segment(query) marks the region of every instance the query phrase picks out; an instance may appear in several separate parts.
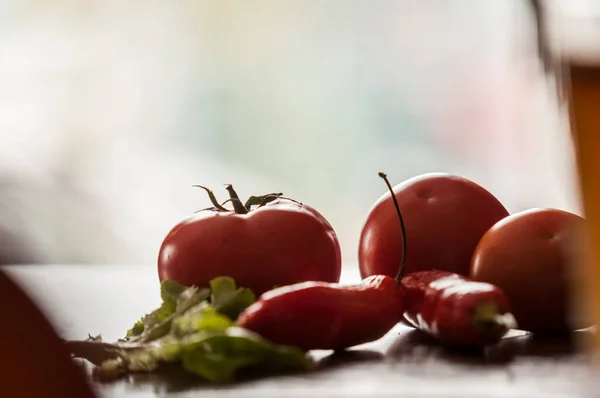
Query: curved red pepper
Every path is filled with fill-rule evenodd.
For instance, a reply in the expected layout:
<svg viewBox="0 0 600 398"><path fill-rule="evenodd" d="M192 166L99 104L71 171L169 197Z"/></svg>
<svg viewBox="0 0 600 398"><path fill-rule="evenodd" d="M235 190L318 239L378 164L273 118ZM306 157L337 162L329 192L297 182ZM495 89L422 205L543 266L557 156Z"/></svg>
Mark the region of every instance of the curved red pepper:
<svg viewBox="0 0 600 398"><path fill-rule="evenodd" d="M305 350L318 349L330 349L337 350L373 341L383 337L399 320L404 308L404 291L392 277L380 275L376 275L364 279L361 284L348 286L319 282L306 282L278 288L263 294L259 299L242 313L238 319L238 325L259 334L265 338L276 343L296 346Z"/></svg>
<svg viewBox="0 0 600 398"><path fill-rule="evenodd" d="M510 328L516 327L516 323L509 311L508 299L502 290L491 284L473 281L461 275L445 271L432 270L418 272L406 275L400 280L406 295L404 318L414 326L442 342L453 345L470 346L481 346L497 343Z"/></svg>

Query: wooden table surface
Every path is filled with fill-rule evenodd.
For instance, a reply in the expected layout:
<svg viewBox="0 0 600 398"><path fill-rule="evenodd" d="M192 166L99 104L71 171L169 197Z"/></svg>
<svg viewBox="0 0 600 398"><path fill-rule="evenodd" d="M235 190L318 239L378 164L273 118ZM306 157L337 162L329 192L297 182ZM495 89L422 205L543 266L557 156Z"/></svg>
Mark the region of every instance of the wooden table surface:
<svg viewBox="0 0 600 398"><path fill-rule="evenodd" d="M588 332L580 332L577 339L538 339L518 331L511 332L500 344L480 352L469 353L452 351L437 345L418 332L399 325L381 340L355 348L341 356L325 351L314 352L319 367L312 373L265 378L225 387L209 386L192 377L154 376L123 380L109 384L95 385L102 397L197 397L345 397L375 396L380 397L561 397L600 396L600 389L593 387L588 355L579 349L580 342L590 337ZM112 341L122 336L135 320L159 304L159 284L153 267L81 266L46 265L42 266L13 266L3 268L27 290L46 312L63 338L84 339L89 334L102 334L105 340ZM358 280L358 274L350 266L342 279L347 282Z"/></svg>

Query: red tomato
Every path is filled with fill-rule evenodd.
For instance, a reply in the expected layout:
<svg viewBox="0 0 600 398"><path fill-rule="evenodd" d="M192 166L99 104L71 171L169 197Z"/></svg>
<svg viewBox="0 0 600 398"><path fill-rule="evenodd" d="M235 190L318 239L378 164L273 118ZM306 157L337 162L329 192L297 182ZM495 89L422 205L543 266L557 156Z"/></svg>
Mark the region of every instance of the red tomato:
<svg viewBox="0 0 600 398"><path fill-rule="evenodd" d="M569 283L582 286L572 279L577 275L574 265L581 257L581 246L575 245L582 242L581 234L585 225L584 219L574 214L554 209L531 209L510 216L497 223L483 236L474 253L471 266L471 275L473 279L494 284L503 289L509 299L512 311L521 329L539 333L547 333L562 332L571 328L590 326L590 322L577 325L570 325L569 302Z"/></svg>
<svg viewBox="0 0 600 398"><path fill-rule="evenodd" d="M163 241L158 260L159 280L172 279L184 285L207 286L210 280L219 276L233 277L239 286L250 288L257 296L275 287L306 281L338 282L341 270L341 251L337 237L332 227L322 215L309 206L284 199L280 199L244 214L204 210L184 220L172 229Z"/></svg>
<svg viewBox="0 0 600 398"><path fill-rule="evenodd" d="M68 397L91 398L95 395L86 380L84 372L74 364L69 353L44 315L29 297L4 273L0 271L0 302L5 303L2 310L2 321L3 325L0 329L0 371L2 375L2 397Z"/></svg>
<svg viewBox="0 0 600 398"><path fill-rule="evenodd" d="M424 270L438 269L468 275L471 256L480 238L494 223L508 215L507 211L493 195L477 184L461 177L439 173L431 173L412 178L394 187L394 192L404 219L406 229L407 253L404 274ZM381 196L370 211L361 232L358 255L360 271L363 278L377 274L395 276L402 257L402 235L400 225L390 192Z"/></svg>

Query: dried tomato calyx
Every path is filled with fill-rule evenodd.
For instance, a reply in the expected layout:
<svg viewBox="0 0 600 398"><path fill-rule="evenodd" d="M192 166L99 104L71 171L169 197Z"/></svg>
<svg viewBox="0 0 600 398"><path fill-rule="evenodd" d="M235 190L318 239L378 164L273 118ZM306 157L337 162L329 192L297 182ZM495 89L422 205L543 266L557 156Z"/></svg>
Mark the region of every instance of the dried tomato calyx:
<svg viewBox="0 0 600 398"><path fill-rule="evenodd" d="M219 203L213 191L206 187L201 185L193 185L193 187L203 188L206 191L213 206L211 207L199 210L199 211L208 210L220 212L234 212L237 214L247 214L255 208L259 208L278 199L285 199L300 204L302 204L294 199L288 198L283 196L283 193L271 193L259 196L250 196L244 204L242 202L237 193L231 184L226 184L226 190L228 191L230 198L223 202ZM223 206L230 202L233 206L233 211Z"/></svg>

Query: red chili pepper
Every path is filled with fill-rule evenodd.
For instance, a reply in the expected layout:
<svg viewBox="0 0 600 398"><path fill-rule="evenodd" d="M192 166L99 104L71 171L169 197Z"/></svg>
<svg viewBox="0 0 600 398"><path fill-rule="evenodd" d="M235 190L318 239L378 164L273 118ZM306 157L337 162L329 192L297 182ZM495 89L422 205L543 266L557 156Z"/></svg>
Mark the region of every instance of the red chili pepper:
<svg viewBox="0 0 600 398"><path fill-rule="evenodd" d="M364 279L361 284L348 286L330 283L316 282L306 282L278 288L263 294L258 301L245 310L238 319L238 325L254 332L276 343L296 346L305 350L318 349L330 349L337 350L373 341L383 337L399 320L403 311L404 297L402 289L394 279L388 276L376 275Z"/></svg>
<svg viewBox="0 0 600 398"><path fill-rule="evenodd" d="M416 272L405 276L400 280L406 295L404 317L414 326L446 344L465 346L483 346L497 343L510 328L516 327L516 323L509 309L508 300L503 291L492 284L472 281L461 275L446 271L431 270Z"/></svg>
<svg viewBox="0 0 600 398"><path fill-rule="evenodd" d="M400 269L395 279L385 275L373 275L363 280L361 284L346 286L331 283L315 282L307 282L281 287L265 293L241 314L237 322L239 326L255 332L267 339L277 343L296 346L305 350L318 349L330 349L337 350L373 341L383 337L401 318L404 311L404 293L398 282L402 269ZM379 174L391 189L384 173ZM404 221L400 218L401 226L404 231Z"/></svg>

